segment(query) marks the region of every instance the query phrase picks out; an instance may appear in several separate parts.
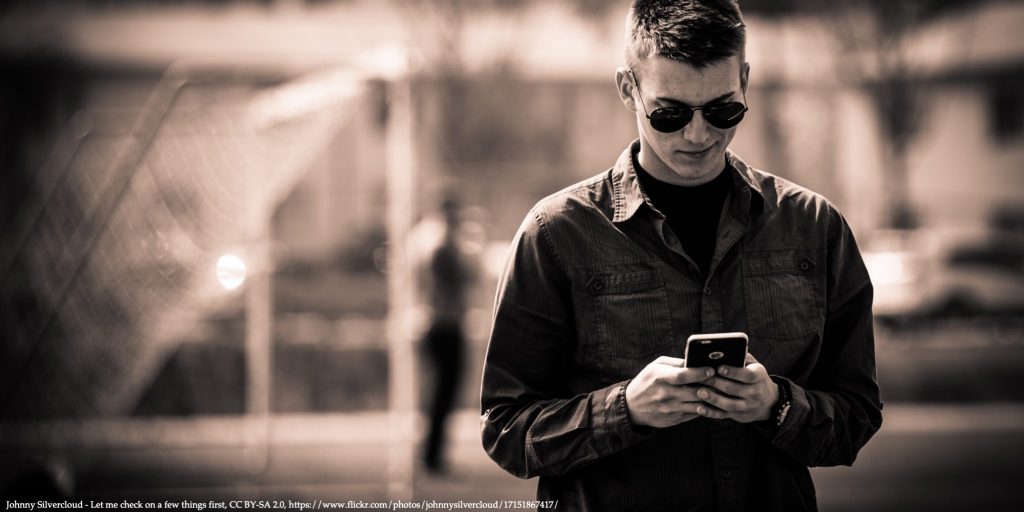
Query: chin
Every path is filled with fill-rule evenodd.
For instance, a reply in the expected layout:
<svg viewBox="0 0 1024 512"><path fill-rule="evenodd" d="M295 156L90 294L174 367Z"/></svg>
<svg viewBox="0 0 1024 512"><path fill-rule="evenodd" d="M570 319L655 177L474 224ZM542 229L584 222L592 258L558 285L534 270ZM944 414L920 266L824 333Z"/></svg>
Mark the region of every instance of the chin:
<svg viewBox="0 0 1024 512"><path fill-rule="evenodd" d="M714 158L708 157L699 162L695 162L684 156L675 159L672 171L681 177L692 180L703 179L713 179L724 166L720 157Z"/></svg>

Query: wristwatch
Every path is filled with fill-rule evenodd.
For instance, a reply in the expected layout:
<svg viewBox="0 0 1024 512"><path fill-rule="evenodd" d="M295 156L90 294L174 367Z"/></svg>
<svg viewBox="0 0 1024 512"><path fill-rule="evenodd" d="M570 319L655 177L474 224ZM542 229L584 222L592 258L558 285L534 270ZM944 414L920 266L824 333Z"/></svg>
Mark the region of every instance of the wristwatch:
<svg viewBox="0 0 1024 512"><path fill-rule="evenodd" d="M787 380L773 376L770 378L778 385L779 393L779 397L772 409L771 414L769 419L773 421L776 428L781 428L785 421L788 415L792 405L791 396L791 391Z"/></svg>

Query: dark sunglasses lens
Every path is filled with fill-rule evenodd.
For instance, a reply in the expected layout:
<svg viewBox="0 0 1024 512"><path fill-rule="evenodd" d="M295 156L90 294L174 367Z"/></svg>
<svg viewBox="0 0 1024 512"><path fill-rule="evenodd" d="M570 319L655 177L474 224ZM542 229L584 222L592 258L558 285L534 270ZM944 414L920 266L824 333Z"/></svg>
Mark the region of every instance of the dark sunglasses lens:
<svg viewBox="0 0 1024 512"><path fill-rule="evenodd" d="M705 109L705 118L708 123L718 128L723 129L734 127L743 119L747 109L744 104L737 102L731 102L725 104Z"/></svg>
<svg viewBox="0 0 1024 512"><path fill-rule="evenodd" d="M650 121L651 125L655 130L666 133L674 132L683 128L692 118L693 112L689 109L659 108L650 114Z"/></svg>

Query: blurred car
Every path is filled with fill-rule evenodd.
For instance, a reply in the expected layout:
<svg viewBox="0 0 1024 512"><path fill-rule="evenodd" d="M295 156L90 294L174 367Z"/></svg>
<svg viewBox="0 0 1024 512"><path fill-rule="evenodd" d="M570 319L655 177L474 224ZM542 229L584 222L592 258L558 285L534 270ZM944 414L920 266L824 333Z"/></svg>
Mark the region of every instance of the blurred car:
<svg viewBox="0 0 1024 512"><path fill-rule="evenodd" d="M924 228L913 230L884 230L874 233L863 254L875 288L874 312L877 322L884 326L900 326L938 319L980 319L998 323L1000 328L1008 326L1018 339L1024 331L1024 236L1018 232L983 226L963 227Z"/></svg>

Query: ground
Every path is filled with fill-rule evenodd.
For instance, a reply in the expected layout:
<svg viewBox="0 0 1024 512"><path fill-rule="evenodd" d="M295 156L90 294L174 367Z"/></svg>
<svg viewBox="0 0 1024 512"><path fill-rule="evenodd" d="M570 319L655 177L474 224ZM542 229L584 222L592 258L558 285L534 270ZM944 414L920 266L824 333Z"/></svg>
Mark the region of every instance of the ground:
<svg viewBox="0 0 1024 512"><path fill-rule="evenodd" d="M237 419L166 420L100 425L79 430L75 444L92 445L94 449L69 452L68 461L75 470L76 499L159 500L203 500L280 499L306 502L388 499L388 417L380 412L307 416L282 416L271 420L265 459L257 441L248 451L239 440L260 438ZM1022 472L1018 459L1024 451L1024 404L1006 403L989 404L889 404L885 409L885 427L862 452L853 467L813 469L822 511L941 511L964 510L975 504L984 504L994 510L1013 509ZM418 470L411 497L415 500L465 500L532 499L536 480L521 480L505 473L487 458L480 445L478 418L473 410L462 410L452 420L451 475L431 478Z"/></svg>

